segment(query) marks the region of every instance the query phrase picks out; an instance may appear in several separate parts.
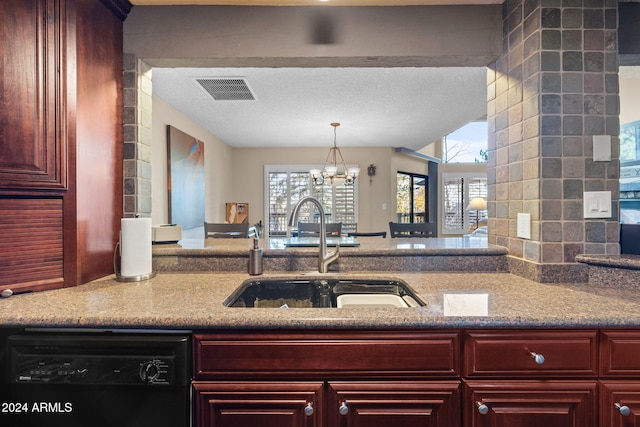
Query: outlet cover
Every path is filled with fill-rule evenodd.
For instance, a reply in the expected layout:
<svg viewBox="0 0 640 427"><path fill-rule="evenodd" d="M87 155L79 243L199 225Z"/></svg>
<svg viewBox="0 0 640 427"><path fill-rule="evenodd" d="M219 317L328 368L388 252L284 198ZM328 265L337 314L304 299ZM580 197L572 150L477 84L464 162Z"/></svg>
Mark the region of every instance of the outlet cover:
<svg viewBox="0 0 640 427"><path fill-rule="evenodd" d="M517 237L527 239L531 239L531 215L528 213L517 213Z"/></svg>
<svg viewBox="0 0 640 427"><path fill-rule="evenodd" d="M611 161L611 135L593 135L593 161Z"/></svg>
<svg viewBox="0 0 640 427"><path fill-rule="evenodd" d="M583 200L584 206L584 218L611 218L611 191L594 191L592 192L584 192Z"/></svg>

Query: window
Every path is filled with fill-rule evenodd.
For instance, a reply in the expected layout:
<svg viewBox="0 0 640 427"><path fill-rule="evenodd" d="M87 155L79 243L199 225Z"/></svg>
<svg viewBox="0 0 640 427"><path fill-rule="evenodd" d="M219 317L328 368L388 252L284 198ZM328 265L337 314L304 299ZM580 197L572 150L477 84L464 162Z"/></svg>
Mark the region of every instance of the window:
<svg viewBox="0 0 640 427"><path fill-rule="evenodd" d="M443 139L443 163L487 163L487 151L488 129L486 121L471 122L466 125L447 135Z"/></svg>
<svg viewBox="0 0 640 427"><path fill-rule="evenodd" d="M620 133L620 160L622 163L640 160L640 121L629 123L621 126Z"/></svg>
<svg viewBox="0 0 640 427"><path fill-rule="evenodd" d="M428 176L417 174L402 172L397 172L397 189L396 193L397 203L397 222L404 223L411 223L428 222L429 218L428 211Z"/></svg>
<svg viewBox="0 0 640 427"><path fill-rule="evenodd" d="M476 223L476 219L481 220L486 217L486 211L467 211L466 208L472 198L477 197L487 198L487 181L486 176L468 173L469 174L457 174L443 173L442 177L443 185L442 197L443 203L443 215L442 234L461 234L466 233L469 229L470 225Z"/></svg>
<svg viewBox="0 0 640 427"><path fill-rule="evenodd" d="M620 139L620 222L623 224L640 224L640 120L621 126Z"/></svg>
<svg viewBox="0 0 640 427"><path fill-rule="evenodd" d="M286 236L289 218L296 203L306 196L313 196L321 202L325 211L326 222L342 222L342 232L346 234L350 231L355 231L357 226L357 184L350 186L338 185L332 186L329 182L319 186L314 186L308 171L309 165L271 165L265 167L265 199L268 203L265 207L265 215L268 226L267 230L269 237ZM319 214L312 204L305 204L299 213L299 221L306 222L319 222Z"/></svg>

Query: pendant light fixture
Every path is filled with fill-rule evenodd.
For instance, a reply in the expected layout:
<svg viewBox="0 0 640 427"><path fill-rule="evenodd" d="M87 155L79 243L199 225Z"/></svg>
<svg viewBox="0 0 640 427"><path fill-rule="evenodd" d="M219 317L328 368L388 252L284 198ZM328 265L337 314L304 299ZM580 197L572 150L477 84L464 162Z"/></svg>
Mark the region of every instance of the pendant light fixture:
<svg viewBox="0 0 640 427"><path fill-rule="evenodd" d="M331 147L323 169L311 169L309 172L313 180L314 185L322 185L328 180L332 185L342 180L344 185L353 185L359 173L359 168L355 167L347 168L340 150L337 146L337 128L341 123L334 122L330 124L334 129L334 138L333 147Z"/></svg>

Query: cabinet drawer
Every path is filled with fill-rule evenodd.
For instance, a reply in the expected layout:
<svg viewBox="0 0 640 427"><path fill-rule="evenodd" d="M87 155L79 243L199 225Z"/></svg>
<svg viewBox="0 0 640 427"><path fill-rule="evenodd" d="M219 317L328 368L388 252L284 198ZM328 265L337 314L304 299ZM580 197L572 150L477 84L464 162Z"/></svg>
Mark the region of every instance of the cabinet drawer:
<svg viewBox="0 0 640 427"><path fill-rule="evenodd" d="M597 331L521 331L469 331L465 337L464 352L464 369L466 377L539 377L543 376L564 377L595 377L597 370L596 358L597 354Z"/></svg>
<svg viewBox="0 0 640 427"><path fill-rule="evenodd" d="M333 377L369 375L373 374L377 377L420 375L452 378L459 376L459 332L362 332L321 332L305 331L288 333L267 331L256 333L195 334L195 359L196 379L210 379L234 377L247 378L274 375L293 377L299 376L310 377L329 374Z"/></svg>
<svg viewBox="0 0 640 427"><path fill-rule="evenodd" d="M640 352L640 332L636 331L603 331L601 335L601 342L600 373L602 377L640 377L640 358L637 357Z"/></svg>

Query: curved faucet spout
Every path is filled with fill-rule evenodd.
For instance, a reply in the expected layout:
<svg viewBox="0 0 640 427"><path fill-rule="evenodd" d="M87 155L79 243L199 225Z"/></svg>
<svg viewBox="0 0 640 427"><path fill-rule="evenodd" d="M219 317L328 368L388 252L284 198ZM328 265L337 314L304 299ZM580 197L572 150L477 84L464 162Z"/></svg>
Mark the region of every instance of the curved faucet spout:
<svg viewBox="0 0 640 427"><path fill-rule="evenodd" d="M339 242L336 246L335 252L329 254L327 248L325 213L321 203L315 198L309 196L301 199L294 207L289 221L289 226L293 226L297 223L300 209L303 204L309 202L315 205L320 215L320 239L318 261L318 271L321 273L327 273L329 264L336 260L339 256Z"/></svg>

